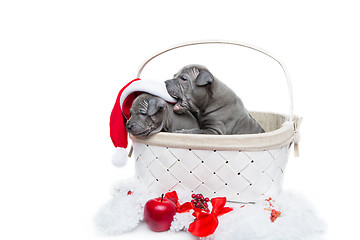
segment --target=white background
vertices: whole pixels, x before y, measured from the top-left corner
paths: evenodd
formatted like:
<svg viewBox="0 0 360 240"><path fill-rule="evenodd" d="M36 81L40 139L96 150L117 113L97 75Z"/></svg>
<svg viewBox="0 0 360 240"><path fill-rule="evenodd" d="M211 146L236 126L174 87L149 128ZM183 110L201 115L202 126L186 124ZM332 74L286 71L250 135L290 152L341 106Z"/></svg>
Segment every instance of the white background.
<svg viewBox="0 0 360 240"><path fill-rule="evenodd" d="M306 197L315 207L319 216L326 220L328 227L326 239L340 239L358 236L359 196L358 139L359 129L358 125L360 36L358 31L360 19L359 8L355 1L257 1L251 4L239 1L106 1L37 1L13 1L0 2L0 195L0 239L109 239L95 232L93 218L100 206L110 199L110 191L113 184L133 174L132 160L125 169L112 167L109 159L114 149L109 136L109 117L118 92L125 83L136 77L136 72L140 64L154 53L176 44L197 40L212 39L234 40L259 46L273 53L285 63L292 79L294 91L294 112L305 118L301 129L300 158L294 158L291 154L285 178L285 189L294 191ZM245 89L238 93L250 109L262 110L261 104L272 100L276 103L287 102L279 92L287 91L280 82L279 89L269 90L273 97L254 102L251 97L262 95L267 85L258 84L259 92L254 91L249 95ZM132 233L110 238L115 239L139 239L146 234L148 239L169 239L169 235L152 233L142 226ZM171 235L172 239L192 239L188 233ZM240 89L252 87L244 82L235 82L234 88ZM229 57L229 64L235 62ZM174 66L175 70L182 66Z"/></svg>

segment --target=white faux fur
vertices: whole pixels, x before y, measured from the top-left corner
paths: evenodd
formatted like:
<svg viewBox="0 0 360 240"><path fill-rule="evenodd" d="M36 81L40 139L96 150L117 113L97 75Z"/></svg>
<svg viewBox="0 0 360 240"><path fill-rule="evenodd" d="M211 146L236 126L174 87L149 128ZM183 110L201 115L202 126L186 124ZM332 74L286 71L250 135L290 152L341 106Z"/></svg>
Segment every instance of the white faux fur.
<svg viewBox="0 0 360 240"><path fill-rule="evenodd" d="M268 206L260 203L248 205L242 208L233 205L234 211L219 217L219 226L213 235L205 239L228 240L236 239L241 240L252 240L256 239L261 240L300 240L319 239L324 231L326 227L323 221L316 216L312 207L309 202L308 202L300 196L293 193L284 192L275 199L274 205L276 210L281 211L281 216L276 219L274 223L270 221L270 212L263 209Z"/></svg>
<svg viewBox="0 0 360 240"><path fill-rule="evenodd" d="M95 218L95 224L98 230L103 233L109 235L115 235L132 230L143 220L143 209L147 201L155 196L148 191L144 185L140 183L137 179L131 179L121 183L115 187L114 192L114 197L100 209L98 213Z"/></svg>
<svg viewBox="0 0 360 240"><path fill-rule="evenodd" d="M202 239L205 240L267 240L301 240L320 239L326 228L324 222L317 217L311 204L299 195L287 192L283 192L280 196L276 197L272 202L275 209L281 212L281 216L277 218L275 222L270 222L270 211L263 210L270 207L267 201L245 205L237 203L227 203L226 206L233 207L233 211L218 217L219 221L219 225L214 234ZM111 235L118 234L132 230L143 220L143 209L146 202L150 199L158 197L148 191L136 178L122 183L116 187L116 193L113 199L108 202L99 212L95 219L97 227L101 232ZM175 215L170 231L175 232L188 229L189 224L193 222L194 218L191 212ZM191 196L178 192L180 204L191 200ZM128 195L129 190L133 193Z"/></svg>

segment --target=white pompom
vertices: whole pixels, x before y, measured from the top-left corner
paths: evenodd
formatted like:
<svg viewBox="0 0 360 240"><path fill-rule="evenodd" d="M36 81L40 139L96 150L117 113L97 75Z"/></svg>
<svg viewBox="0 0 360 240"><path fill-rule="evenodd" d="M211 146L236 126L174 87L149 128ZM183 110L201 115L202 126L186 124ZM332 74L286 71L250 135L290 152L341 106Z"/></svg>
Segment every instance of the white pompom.
<svg viewBox="0 0 360 240"><path fill-rule="evenodd" d="M128 154L125 148L117 147L114 153L113 152L112 161L113 165L117 167L121 167L125 165L127 161L128 157Z"/></svg>

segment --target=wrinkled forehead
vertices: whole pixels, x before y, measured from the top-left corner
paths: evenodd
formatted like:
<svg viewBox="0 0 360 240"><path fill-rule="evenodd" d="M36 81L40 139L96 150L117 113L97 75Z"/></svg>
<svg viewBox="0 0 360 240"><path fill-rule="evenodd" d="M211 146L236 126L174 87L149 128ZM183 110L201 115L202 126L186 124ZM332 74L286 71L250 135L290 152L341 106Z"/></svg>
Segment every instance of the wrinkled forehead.
<svg viewBox="0 0 360 240"><path fill-rule="evenodd" d="M186 75L190 77L191 78L196 79L196 77L197 77L199 73L199 69L197 67L193 66L187 67L189 66L182 68L179 72L174 75L176 77L180 76L181 75Z"/></svg>
<svg viewBox="0 0 360 240"><path fill-rule="evenodd" d="M145 95L147 94L143 94L139 96L133 101L131 109L134 111L136 110L146 112L148 108L149 104L149 100L148 96Z"/></svg>

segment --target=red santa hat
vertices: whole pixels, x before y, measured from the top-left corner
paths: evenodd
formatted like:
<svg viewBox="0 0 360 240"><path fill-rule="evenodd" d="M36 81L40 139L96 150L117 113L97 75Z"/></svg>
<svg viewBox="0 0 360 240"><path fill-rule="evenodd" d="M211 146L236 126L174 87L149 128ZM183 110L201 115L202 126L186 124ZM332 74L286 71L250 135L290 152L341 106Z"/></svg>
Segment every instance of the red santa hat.
<svg viewBox="0 0 360 240"><path fill-rule="evenodd" d="M128 134L125 127L127 121L130 117L130 109L133 101L140 93L145 92L153 95L158 96L169 102L174 103L176 102L176 99L172 98L168 93L164 82L152 81L146 80L144 81L138 78L131 81L123 87L120 91L118 95L110 117L110 135L113 143L116 148L116 150L112 158L112 163L116 166L122 166L126 164L127 158L127 153L126 149L128 145Z"/></svg>

